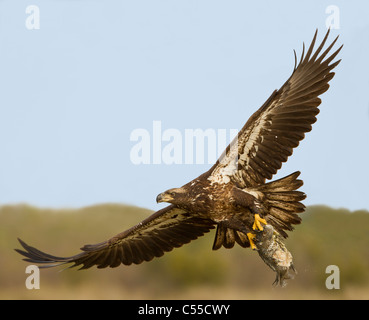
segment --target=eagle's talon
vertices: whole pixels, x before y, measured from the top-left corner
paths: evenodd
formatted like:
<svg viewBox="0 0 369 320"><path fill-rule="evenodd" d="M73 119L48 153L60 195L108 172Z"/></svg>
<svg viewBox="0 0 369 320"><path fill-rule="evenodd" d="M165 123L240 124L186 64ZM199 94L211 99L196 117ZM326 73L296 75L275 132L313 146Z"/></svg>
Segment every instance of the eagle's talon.
<svg viewBox="0 0 369 320"><path fill-rule="evenodd" d="M267 221L259 216L259 214L255 214L254 217L254 223L252 227L253 230L263 231L263 226L260 224L262 223L266 225L267 225Z"/></svg>
<svg viewBox="0 0 369 320"><path fill-rule="evenodd" d="M254 234L249 232L248 234L247 232L247 236L252 250L257 250L257 246L255 245L255 241L256 235Z"/></svg>

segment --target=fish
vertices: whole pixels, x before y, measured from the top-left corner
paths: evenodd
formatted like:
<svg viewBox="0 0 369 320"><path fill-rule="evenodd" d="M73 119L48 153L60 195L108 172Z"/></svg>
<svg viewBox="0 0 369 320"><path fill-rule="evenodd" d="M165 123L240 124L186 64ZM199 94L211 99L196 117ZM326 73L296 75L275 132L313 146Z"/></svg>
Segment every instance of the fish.
<svg viewBox="0 0 369 320"><path fill-rule="evenodd" d="M293 256L288 250L286 246L283 241L283 237L274 229L272 225L268 224L264 226L263 230L257 233L254 241L257 248L257 251L262 260L276 273L276 277L273 283L273 287L279 285L284 288L287 284L286 280L293 279L297 273L293 263Z"/></svg>

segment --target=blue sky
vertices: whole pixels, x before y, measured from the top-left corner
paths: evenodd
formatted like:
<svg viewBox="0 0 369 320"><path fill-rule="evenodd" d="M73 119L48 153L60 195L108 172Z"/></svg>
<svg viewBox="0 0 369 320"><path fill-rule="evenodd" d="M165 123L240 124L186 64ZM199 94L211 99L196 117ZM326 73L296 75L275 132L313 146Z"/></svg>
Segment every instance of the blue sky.
<svg viewBox="0 0 369 320"><path fill-rule="evenodd" d="M210 168L211 164L133 164L130 154L136 142L129 138L136 129L146 130L152 137L154 120L160 122L162 131L173 130L183 135L189 129L233 130L241 128L251 114L258 109L274 90L280 87L291 74L294 63L293 49L301 54L302 42L309 44L317 27L320 41L326 31L327 7L334 4L339 10L339 29L332 30L330 40L339 34L339 44L345 44L330 90L323 95L317 122L275 178L300 170L305 183L302 190L307 193L306 205L321 204L352 209L369 209L369 62L369 36L369 1L277 1L192 1L186 0L168 1L77 1L1 1L0 8L0 204L27 203L43 207L77 207L109 202L131 204L155 210L164 206L155 204L156 195L169 188L181 186ZM39 9L40 29L28 29L26 7L36 5Z"/></svg>

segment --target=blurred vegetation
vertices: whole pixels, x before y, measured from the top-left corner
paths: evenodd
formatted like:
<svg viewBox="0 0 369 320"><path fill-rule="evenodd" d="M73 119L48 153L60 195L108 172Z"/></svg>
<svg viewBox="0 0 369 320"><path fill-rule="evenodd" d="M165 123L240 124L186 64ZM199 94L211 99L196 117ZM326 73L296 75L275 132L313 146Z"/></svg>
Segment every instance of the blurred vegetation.
<svg viewBox="0 0 369 320"><path fill-rule="evenodd" d="M59 272L64 268L41 269L40 290L28 290L25 286L26 275L24 270L28 264L12 249L20 247L16 237L21 238L31 245L49 253L61 256L74 255L83 244L100 242L132 226L152 213L148 210L125 205L105 204L78 209L41 209L26 205L14 205L0 207L0 299L257 299L261 298L270 299L369 299L369 213L365 211L350 212L344 209L334 209L323 206L310 206L302 215L303 223L297 226L286 241L286 245L294 257L294 263L298 272L294 280L289 280L286 288L272 287L275 275L262 261L256 252L236 246L231 251L223 248L217 251L211 251L214 235L214 231L197 240L148 263L101 270L95 268L81 271L73 268ZM325 272L328 265L337 265L340 270L340 290L328 290L325 286L326 278L330 275Z"/></svg>

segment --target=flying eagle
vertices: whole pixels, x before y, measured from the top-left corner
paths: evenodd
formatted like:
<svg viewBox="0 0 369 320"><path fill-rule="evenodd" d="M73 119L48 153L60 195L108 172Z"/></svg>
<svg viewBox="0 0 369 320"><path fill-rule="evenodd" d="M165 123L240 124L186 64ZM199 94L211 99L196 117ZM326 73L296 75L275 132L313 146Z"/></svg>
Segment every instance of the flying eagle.
<svg viewBox="0 0 369 320"><path fill-rule="evenodd" d="M316 120L321 100L319 96L329 89L329 82L334 76L332 70L339 64L340 60L332 62L343 46L328 56L338 37L323 51L329 33L329 29L322 42L317 49L313 52L317 36L317 30L306 53L304 45L299 63L294 50L295 64L292 74L279 90L275 90L267 100L249 119L217 161L208 171L181 187L170 189L158 195L155 201L171 203L170 205L158 211L131 228L101 243L83 246L80 253L69 257L59 257L48 254L28 245L19 239L24 250L16 249L27 261L49 267L70 263L84 270L95 265L100 268L137 264L150 260L196 239L216 227L216 231L213 250L223 247L232 248L236 242L241 246L256 249L257 234L267 225L271 225L280 236L286 238L288 230L293 230L293 225L302 222L298 214L304 211L304 205L300 202L306 197L303 192L297 191L304 183L298 179L299 171L278 180L268 182L292 153Z"/></svg>

